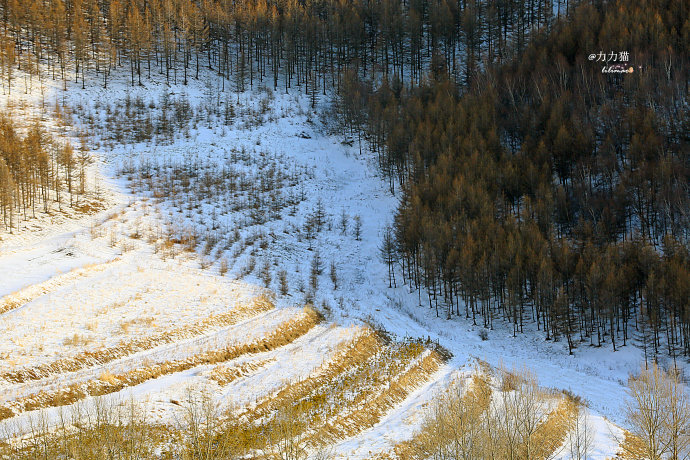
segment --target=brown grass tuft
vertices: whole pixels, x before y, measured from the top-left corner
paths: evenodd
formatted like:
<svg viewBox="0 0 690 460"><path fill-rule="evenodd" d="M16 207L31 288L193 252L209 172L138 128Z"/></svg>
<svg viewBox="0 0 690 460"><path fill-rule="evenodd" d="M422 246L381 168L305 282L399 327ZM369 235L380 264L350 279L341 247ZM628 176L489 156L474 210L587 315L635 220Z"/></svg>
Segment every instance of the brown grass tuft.
<svg viewBox="0 0 690 460"><path fill-rule="evenodd" d="M105 205L104 200L99 200L94 198L87 201L83 201L78 204L73 206L72 208L79 213L84 214L94 214L101 211L105 209Z"/></svg>
<svg viewBox="0 0 690 460"><path fill-rule="evenodd" d="M248 375L258 370L275 361L275 358L270 358L268 359L244 363L240 365L234 366L229 368L222 365L217 366L210 372L209 377L221 386L227 385L237 379Z"/></svg>
<svg viewBox="0 0 690 460"><path fill-rule="evenodd" d="M616 460L638 460L646 457L646 450L643 441L638 437L626 430L624 432L624 440L619 444L619 449L616 455Z"/></svg>
<svg viewBox="0 0 690 460"><path fill-rule="evenodd" d="M118 381L117 377L108 371L104 371L98 378L99 380L107 383L111 385L115 385L119 382Z"/></svg>
<svg viewBox="0 0 690 460"><path fill-rule="evenodd" d="M92 339L86 336L76 333L72 336L64 339L63 343L68 346L84 346L90 344L92 341Z"/></svg>

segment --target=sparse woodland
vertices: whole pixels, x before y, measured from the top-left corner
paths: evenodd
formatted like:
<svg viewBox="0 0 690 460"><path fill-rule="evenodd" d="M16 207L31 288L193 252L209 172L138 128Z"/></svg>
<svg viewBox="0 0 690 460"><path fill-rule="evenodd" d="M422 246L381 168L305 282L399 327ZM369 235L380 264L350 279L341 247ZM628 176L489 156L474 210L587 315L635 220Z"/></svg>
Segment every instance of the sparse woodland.
<svg viewBox="0 0 690 460"><path fill-rule="evenodd" d="M656 354L663 346L671 356L690 353L688 231L690 224L687 87L690 28L687 9L681 0L613 3L544 1L454 2L444 1L316 3L249 1L241 2L173 0L137 1L27 1L2 3L3 40L2 55L5 89L11 91L13 66L54 78L74 78L85 86L87 69L107 86L110 73L119 66L129 67L133 86L145 78L178 82L198 77L200 66L208 67L237 92L258 84L300 88L315 99L329 88L341 94L335 108L344 132L368 141L393 189L401 189L403 200L394 230L397 252L385 258L401 270L405 281L427 296L430 305L445 316L462 315L491 328L496 317L512 322L515 334L523 331L525 322L534 323L550 339L565 339L571 352L581 343L623 345L636 338ZM630 53L634 74L603 75L587 55L612 48ZM3 185L3 209L32 206L14 172L14 186ZM165 132L167 124L144 120L150 131Z"/></svg>
<svg viewBox="0 0 690 460"><path fill-rule="evenodd" d="M688 80L689 9L679 0L634 2L500 1L333 2L170 0L138 1L2 1L2 64L6 92L11 92L14 66L38 77L107 84L111 72L118 67L128 68L132 86L146 79L187 83L203 66L218 74L223 90L241 91L259 84L279 89L299 88L315 100L329 90L337 91L336 114L344 134L368 143L378 156L380 167L403 198L394 230L395 250L385 255L391 278L397 269L441 317L462 316L490 328L499 317L512 323L515 334L531 322L549 339L564 339L571 352L581 344L619 346L635 340L653 354L663 350L672 356L690 353L688 230L690 226ZM12 160L4 159L2 197L5 222L17 210L28 211L38 202L26 190L39 190L47 200L48 171L63 170L69 189L73 172L68 156L58 154L51 169L40 166L41 160L26 161L32 172L19 174ZM586 60L589 53L628 51L634 74L600 74L600 65ZM173 124L144 118L138 131L139 140L165 135Z"/></svg>

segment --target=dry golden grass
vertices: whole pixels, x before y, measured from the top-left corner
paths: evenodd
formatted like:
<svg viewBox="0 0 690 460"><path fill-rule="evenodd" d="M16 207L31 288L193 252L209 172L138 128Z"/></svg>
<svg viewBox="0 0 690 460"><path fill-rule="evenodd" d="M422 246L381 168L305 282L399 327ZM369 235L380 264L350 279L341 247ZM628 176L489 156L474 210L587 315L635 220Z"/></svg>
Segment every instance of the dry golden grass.
<svg viewBox="0 0 690 460"><path fill-rule="evenodd" d="M21 306L27 302L26 300L13 298L17 294L10 294L0 301L0 314L8 312Z"/></svg>
<svg viewBox="0 0 690 460"><path fill-rule="evenodd" d="M199 335L212 328L228 327L268 311L274 308L272 301L264 294L253 299L250 303L241 305L228 312L210 316L194 323L158 333L150 336L136 338L121 342L116 345L100 349L83 351L74 356L60 359L53 362L27 368L19 369L0 374L0 378L13 383L20 383L28 381L41 379L53 374L72 372L92 366L101 365L126 356L162 345L189 338Z"/></svg>
<svg viewBox="0 0 690 460"><path fill-rule="evenodd" d="M137 448L149 455L156 450L163 453L163 458L199 459L192 447L200 441L214 450L206 458L285 458L286 448L305 454L362 432L380 422L384 415L409 397L410 393L431 378L445 360L440 353L426 348L419 342L389 343L372 330L365 329L350 340L341 343L324 363L306 379L286 385L276 393L259 400L255 406L212 422L203 433L183 433L185 428L161 427L139 420L135 424L106 421L98 426L76 424L65 429L37 434L39 441L29 441L22 450L6 450L0 445L0 456L11 451L10 458L24 459L33 458L40 452L50 458L60 455L66 458L102 458L98 443L91 442L101 436L111 452L133 452L121 443L136 430ZM197 354L186 359L154 364L122 374L105 371L95 380L67 387L60 391L37 394L6 407L0 406L0 419L11 417L16 412L71 403L90 395L94 396L108 393L164 375L204 364L218 364L245 354L268 351L290 343L310 330L322 318L313 310L306 307L303 312L254 342ZM208 373L208 377L223 386L264 366L276 358L267 358L230 367L220 364ZM491 401L491 389L483 376L474 375L471 388L463 395L464 400L472 401L481 413ZM401 443L390 456L381 454L378 458L415 459L417 452ZM86 442L83 446L78 443L81 437ZM184 404L178 410L185 411Z"/></svg>
<svg viewBox="0 0 690 460"><path fill-rule="evenodd" d="M254 408L241 414L242 418L249 422L268 416L286 405L308 397L323 387L330 387L331 383L336 377L344 374L348 371L359 366L364 366L371 357L382 349L382 341L372 330L366 329L362 334L343 344L330 360L323 364L308 378L286 385L274 396L269 396L258 402Z"/></svg>
<svg viewBox="0 0 690 460"><path fill-rule="evenodd" d="M61 413L56 426L51 426L46 419L38 416L31 420L31 435L19 438L7 439L0 443L0 458L16 460L61 459L86 460L171 458L170 445L187 434L168 426L159 425L149 422L142 407L131 401L125 404L99 404L90 409L78 408ZM176 446L178 451L184 453L184 446Z"/></svg>
<svg viewBox="0 0 690 460"><path fill-rule="evenodd" d="M83 214L94 214L103 210L106 209L105 200L102 199L100 200L92 196L88 201L82 201L71 208L77 212Z"/></svg>
<svg viewBox="0 0 690 460"><path fill-rule="evenodd" d="M573 428L578 412L577 403L570 398L566 397L562 397L557 407L547 415L546 419L537 428L532 441L533 450L530 456L530 459L538 460L549 459L554 452L563 444L569 431Z"/></svg>
<svg viewBox="0 0 690 460"><path fill-rule="evenodd" d="M425 447L432 444L431 437L435 434L431 432L432 425L425 425L411 440L407 440L396 444L393 448L393 452L380 454L377 458L381 459L420 460L428 458L431 454ZM472 416L478 419L487 409L491 401L492 389L485 373L489 369L483 369L472 376L472 381L469 388L464 394L461 399L461 405L472 409ZM447 391L452 391L452 388L457 387L457 382L454 382Z"/></svg>
<svg viewBox="0 0 690 460"><path fill-rule="evenodd" d="M356 337L340 346L331 359L325 363L308 378L285 386L274 395L267 396L252 407L230 416L231 421L219 437L224 438L230 436L246 449L246 453L254 458L259 453L280 456L280 451L288 446L295 452L315 451L338 440L357 434L379 422L383 416L395 406L409 396L410 392L424 382L439 368L444 359L437 352L426 349L418 342L407 342L385 345L385 340L372 330L368 329Z"/></svg>
<svg viewBox="0 0 690 460"><path fill-rule="evenodd" d="M98 378L100 380L109 384L116 384L118 381L117 377L108 371L104 371Z"/></svg>
<svg viewBox="0 0 690 460"><path fill-rule="evenodd" d="M626 430L624 432L624 440L620 443L618 451L615 458L617 460L637 460L646 458L646 450L643 441L638 437Z"/></svg>
<svg viewBox="0 0 690 460"><path fill-rule="evenodd" d="M381 348L382 342L372 331L367 331L327 365L324 372L311 379L296 384L281 391L278 396L261 403L246 420L268 415L267 408L276 413L288 412L303 425L302 442L304 448L315 449L356 434L372 426L397 403L405 399L411 390L427 380L442 362L436 352L427 352L418 342L408 342ZM261 427L260 431L272 431L276 422L272 420Z"/></svg>
<svg viewBox="0 0 690 460"><path fill-rule="evenodd" d="M259 370L269 364L275 362L275 358L269 358L269 359L254 361L245 363L235 366L229 367L222 365L216 366L209 374L209 379L214 380L218 385L223 386L227 385L237 379L246 376Z"/></svg>
<svg viewBox="0 0 690 460"><path fill-rule="evenodd" d="M309 438L309 444L315 447L322 446L353 436L373 426L380 421L382 417L398 404L405 400L413 390L430 379L433 374L439 369L444 361L436 351L430 351L405 371L399 375L394 376L383 390L372 398L362 398L353 402L354 410L348 410L327 422Z"/></svg>
<svg viewBox="0 0 690 460"><path fill-rule="evenodd" d="M524 377L517 372L512 372L505 369L500 369L501 379L501 386L500 390L503 392L508 392L513 391L519 388L525 381Z"/></svg>
<svg viewBox="0 0 690 460"><path fill-rule="evenodd" d="M43 391L7 402L0 407L0 416L7 418L8 412L1 409L9 409L13 415L26 411L71 404L90 396L98 396L113 393L130 386L134 386L149 380L202 365L214 364L233 359L246 354L265 352L287 345L305 334L321 321L321 317L316 311L309 307L305 307L299 315L283 323L267 335L250 343L229 346L223 349L199 353L182 360L174 360L132 370L126 373L109 376L106 380L96 379L68 385L58 390Z"/></svg>
<svg viewBox="0 0 690 460"><path fill-rule="evenodd" d="M553 392L537 389L531 401L532 393L525 393L525 397L520 399L520 406L510 406L511 411L518 407L526 411L528 403L533 407L535 424L533 433L511 431L515 444L511 445L504 423L529 423L528 413L512 420L501 403L505 399L497 398L497 404L492 405L492 394L504 397L515 392L531 392L535 382L528 373L499 371L496 392L490 382L496 382L494 369L481 366L473 377L471 385L463 394L461 385L453 382L445 392L435 397L429 414L422 428L412 439L398 443L391 453L382 453L376 458L383 459L419 460L430 458L522 458L534 460L550 459L564 443L578 416L578 401L566 396L559 396L558 405L545 416L540 416L540 406L555 397Z"/></svg>
<svg viewBox="0 0 690 460"><path fill-rule="evenodd" d="M3 420L11 417L14 416L14 412L10 409L6 407L0 407L0 420Z"/></svg>
<svg viewBox="0 0 690 460"><path fill-rule="evenodd" d="M86 336L75 333L73 336L65 338L63 342L64 345L77 347L80 346L84 346L90 344L92 341L92 339Z"/></svg>
<svg viewBox="0 0 690 460"><path fill-rule="evenodd" d="M129 319L131 320L121 321L119 324L120 329L123 334L130 334L130 329L134 326L139 326L144 325L142 326L150 327L155 322L155 318L151 317L138 317L140 318Z"/></svg>
<svg viewBox="0 0 690 460"><path fill-rule="evenodd" d="M193 233L189 232L178 237L168 236L164 236L160 244L159 249L163 251L169 251L173 250L177 247L182 247L182 250L189 252L195 252L198 240L196 236Z"/></svg>

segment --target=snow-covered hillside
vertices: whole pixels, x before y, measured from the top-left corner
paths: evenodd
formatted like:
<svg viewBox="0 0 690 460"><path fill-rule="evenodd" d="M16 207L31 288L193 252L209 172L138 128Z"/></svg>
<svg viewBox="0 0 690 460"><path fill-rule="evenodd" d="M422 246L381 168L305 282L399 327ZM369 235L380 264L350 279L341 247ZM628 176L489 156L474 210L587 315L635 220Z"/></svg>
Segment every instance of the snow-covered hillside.
<svg viewBox="0 0 690 460"><path fill-rule="evenodd" d="M43 99L71 108L75 127L89 132L98 161L95 166L108 209L98 214L48 225L39 216L40 234L4 235L0 247L0 391L0 413L5 434L27 433L31 417L41 410L54 423L60 416L55 400L83 401L136 399L143 402L157 422L176 424L179 403L192 394L209 394L222 407L249 413L269 406L285 387L308 379L318 385L342 385L354 406L325 410L328 422L341 427L325 446L314 441L313 452L327 451L329 457L371 458L414 436L422 421L429 401L452 381L472 375L480 361L496 367L531 369L542 387L568 391L588 401L596 434L592 458L615 457L624 419L625 386L629 374L637 371L643 358L639 349L629 346L616 351L583 347L570 357L564 344L548 342L528 332L515 338L500 323L485 335L468 321L440 319L405 286L389 287L387 268L379 256L382 234L393 219L398 199L378 175L371 156L327 131L328 102L322 99L313 110L307 97L298 93L283 94L264 89L238 94L222 92L215 75L186 85L167 86L146 82L144 87L130 87L125 76L105 90L98 85L61 90L62 83L47 82ZM387 331L395 341L375 343L363 358L351 351L373 328ZM355 428L344 423L365 403L382 409ZM367 368L388 375L385 383L345 379ZM389 385L410 374L418 376L393 398ZM436 358L433 343L453 353L447 363ZM36 107L38 99L16 88L14 96ZM331 370L341 360L353 360L347 369ZM302 306L311 303L324 319ZM564 445L554 455L569 458Z"/></svg>

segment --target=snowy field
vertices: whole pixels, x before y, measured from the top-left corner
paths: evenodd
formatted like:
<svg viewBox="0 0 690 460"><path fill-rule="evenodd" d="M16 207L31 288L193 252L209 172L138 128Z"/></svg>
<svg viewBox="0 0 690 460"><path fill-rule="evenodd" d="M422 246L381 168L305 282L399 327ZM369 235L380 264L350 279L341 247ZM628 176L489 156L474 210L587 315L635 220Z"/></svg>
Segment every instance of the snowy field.
<svg viewBox="0 0 690 460"><path fill-rule="evenodd" d="M210 394L219 405L248 415L272 403L289 384L310 379L315 385L337 385L362 371L356 366L333 373L331 364L348 357L347 346L368 335L371 327L387 331L395 340L390 344L376 344L361 366L385 370L393 381L419 369L419 378L398 397L390 400L386 387L357 380L350 402L384 401L385 410L361 426L344 428L330 437L329 457L372 458L415 436L430 400L454 380L476 372L478 360L497 368L531 369L542 387L568 391L587 400L596 434L592 459L615 457L624 420L625 387L628 376L638 370L644 356L631 345L616 351L581 346L571 357L564 343L545 342L542 335L526 333L512 339L510 326L499 321L483 340L479 328L462 319L442 320L405 286L390 289L386 267L378 255L384 229L392 222L398 200L378 174L370 156L328 132L325 98L312 109L308 98L295 91L288 94L257 89L241 94L222 92L215 76L183 86L145 83L143 87L129 87L126 74L106 90L95 84L81 91L80 84L63 92L61 82L47 82L41 97L17 87L10 99L30 112L54 100L71 109L73 125L89 133L97 160L92 168L104 209L93 216L39 217L18 235L1 235L0 258L0 411L2 430L12 436L24 433L31 415L42 411L50 421L59 417L55 399L68 397L73 402L135 398L145 403L158 422L174 424L176 407L190 394ZM400 354L399 366L387 369L376 356L394 356L408 337L439 345L453 354L448 362L429 362L430 349ZM332 425L355 415L342 408L324 412ZM302 306L311 302L324 320ZM569 458L563 448L555 458Z"/></svg>

